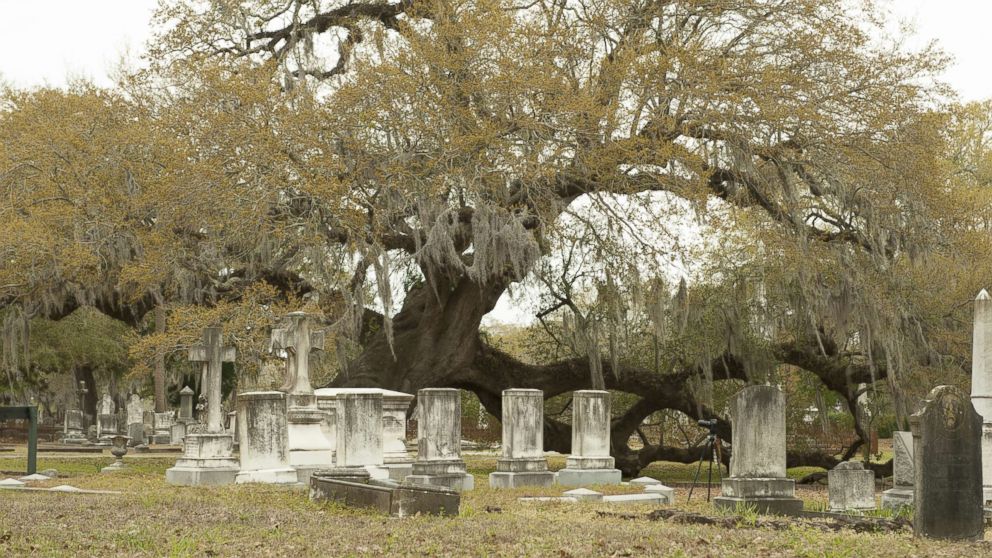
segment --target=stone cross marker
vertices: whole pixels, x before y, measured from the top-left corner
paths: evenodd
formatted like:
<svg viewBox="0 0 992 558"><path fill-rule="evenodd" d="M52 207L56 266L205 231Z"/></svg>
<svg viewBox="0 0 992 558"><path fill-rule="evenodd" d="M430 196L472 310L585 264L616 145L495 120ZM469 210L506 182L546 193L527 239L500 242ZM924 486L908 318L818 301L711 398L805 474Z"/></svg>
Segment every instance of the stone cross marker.
<svg viewBox="0 0 992 558"><path fill-rule="evenodd" d="M272 330L271 337L273 348L285 350L287 357L285 382L280 390L286 394L289 462L298 472L300 482L308 485L310 475L314 470L330 467L334 459L334 448L321 427L326 415L318 406L317 399L309 379L309 361L311 353L324 348L324 331L311 331L311 318L305 312L293 312L287 315L288 327Z"/></svg>
<svg viewBox="0 0 992 558"><path fill-rule="evenodd" d="M971 400L976 410L982 418L983 425L982 446L983 480L983 504L988 505L992 499L992 297L984 288L976 297L973 331L972 386Z"/></svg>
<svg viewBox="0 0 992 558"><path fill-rule="evenodd" d="M981 418L965 394L953 386L939 386L930 392L921 410L910 418L915 450L915 510L913 526L915 534L931 538L954 540L981 540L983 536L982 479L981 456Z"/></svg>
<svg viewBox="0 0 992 558"><path fill-rule="evenodd" d="M213 433L224 432L222 416L222 368L223 362L235 362L235 347L223 347L222 342L222 329L218 327L209 327L203 329L202 338L202 344L190 348L188 356L190 361L202 363L207 379L206 385L207 401L207 433Z"/></svg>
<svg viewBox="0 0 992 558"><path fill-rule="evenodd" d="M309 356L312 351L323 350L325 335L323 331L311 331L309 316L303 312L293 312L287 315L290 323L288 328L273 329L272 334L272 340L274 348L283 349L287 354L287 373L285 382L279 390L291 395L306 395L313 396L314 391L309 381Z"/></svg>

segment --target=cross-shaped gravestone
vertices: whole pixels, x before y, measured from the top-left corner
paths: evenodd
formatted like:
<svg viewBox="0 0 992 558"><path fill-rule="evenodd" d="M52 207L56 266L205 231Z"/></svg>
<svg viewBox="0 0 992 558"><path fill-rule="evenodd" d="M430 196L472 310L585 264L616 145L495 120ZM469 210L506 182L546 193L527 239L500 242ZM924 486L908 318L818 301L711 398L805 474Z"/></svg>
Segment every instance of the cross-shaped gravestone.
<svg viewBox="0 0 992 558"><path fill-rule="evenodd" d="M309 356L312 351L323 350L325 336L323 331L310 331L310 317L304 312L293 312L287 315L290 323L287 327L272 330L272 348L285 350L287 354L287 371L286 380L280 390L292 395L313 395L313 390L309 378Z"/></svg>
<svg viewBox="0 0 992 558"><path fill-rule="evenodd" d="M203 363L204 370L207 378L206 386L207 398L207 433L218 433L223 431L221 402L222 394L222 362L235 362L235 347L223 347L222 331L221 327L209 327L203 329L202 338L202 344L190 348L188 357L190 361Z"/></svg>

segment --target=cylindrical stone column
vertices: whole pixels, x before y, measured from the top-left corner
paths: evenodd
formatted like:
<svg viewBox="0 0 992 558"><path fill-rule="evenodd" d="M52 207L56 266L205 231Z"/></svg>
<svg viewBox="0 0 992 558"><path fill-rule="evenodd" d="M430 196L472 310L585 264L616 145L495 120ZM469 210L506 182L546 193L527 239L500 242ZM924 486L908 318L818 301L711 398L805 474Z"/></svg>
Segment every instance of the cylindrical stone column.
<svg viewBox="0 0 992 558"><path fill-rule="evenodd" d="M237 398L238 410L236 414L238 436L240 445L240 471L235 480L239 483L252 482L285 483L297 482L296 473L289 465L288 435L286 407L286 395L278 390L240 393Z"/></svg>
<svg viewBox="0 0 992 558"><path fill-rule="evenodd" d="M984 288L976 297L973 327L973 345L971 402L982 419L982 456L983 504L988 504L992 499L992 298Z"/></svg>
<svg viewBox="0 0 992 558"><path fill-rule="evenodd" d="M543 418L544 406L543 391L534 389L507 389L502 392L502 458L507 459L531 459L543 457Z"/></svg>
<svg viewBox="0 0 992 558"><path fill-rule="evenodd" d="M610 395L609 391L593 390L580 390L573 393L573 409L572 442L571 454L575 457L610 457Z"/></svg>
<svg viewBox="0 0 992 558"><path fill-rule="evenodd" d="M778 388L770 386L749 386L737 393L730 402L730 410L732 425L732 452L730 472L733 478L786 478L786 407L785 396Z"/></svg>
<svg viewBox="0 0 992 558"><path fill-rule="evenodd" d="M336 467L352 467L383 464L383 446L382 392L370 390L345 393L338 396L340 415L337 421L336 449Z"/></svg>
<svg viewBox="0 0 992 558"><path fill-rule="evenodd" d="M418 462L452 460L461 461L460 445L461 433L461 395L458 389L440 388L420 389L417 394L418 406Z"/></svg>

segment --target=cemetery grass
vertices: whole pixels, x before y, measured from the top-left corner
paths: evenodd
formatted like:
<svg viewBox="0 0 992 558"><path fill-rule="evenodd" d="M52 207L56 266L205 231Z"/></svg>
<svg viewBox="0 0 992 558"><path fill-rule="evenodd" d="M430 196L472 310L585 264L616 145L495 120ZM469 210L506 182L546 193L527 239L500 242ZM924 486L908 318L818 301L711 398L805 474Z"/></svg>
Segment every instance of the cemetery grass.
<svg viewBox="0 0 992 558"><path fill-rule="evenodd" d="M362 556L366 555L513 556L886 556L890 557L988 555L992 550L990 543L947 543L915 539L908 531L895 534L859 534L852 531L826 532L800 524L781 531L752 527L754 517L743 517L737 528L678 524L641 518L658 506L614 506L599 504L521 503L518 496L559 495L562 488L495 491L488 489L487 476L495 467L495 456L465 456L478 487L463 497L460 518L417 517L399 520L329 504L310 503L303 492L270 486L230 486L214 488L172 487L164 483L164 471L174 463L175 456L127 456L129 471L102 475L98 470L113 461L109 456L39 458L39 469L56 468L61 477L36 486L67 484L81 488L122 491L121 495L97 495L0 491L0 556ZM693 466L658 463L644 472L674 484L692 480ZM701 498L685 504L686 489L679 487L677 509L714 516L719 514ZM799 495L807 501L807 508L822 509L826 498L825 490L805 490ZM24 469L24 457L5 454L0 460L0 470ZM609 493L633 492L624 486L604 488ZM597 512L638 516L634 519L601 515ZM552 459L553 468L563 467L563 459Z"/></svg>

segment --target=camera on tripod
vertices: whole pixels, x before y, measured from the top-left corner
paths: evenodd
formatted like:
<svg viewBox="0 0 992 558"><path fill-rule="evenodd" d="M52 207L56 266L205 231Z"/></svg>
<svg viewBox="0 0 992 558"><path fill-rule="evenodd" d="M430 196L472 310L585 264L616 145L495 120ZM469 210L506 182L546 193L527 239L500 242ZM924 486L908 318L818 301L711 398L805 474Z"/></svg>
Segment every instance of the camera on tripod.
<svg viewBox="0 0 992 558"><path fill-rule="evenodd" d="M711 431L715 429L718 423L717 419L710 419L708 420L702 419L697 421L698 426L703 427L709 428Z"/></svg>
<svg viewBox="0 0 992 558"><path fill-rule="evenodd" d="M713 469L714 463L717 467L717 478L722 481L721 459L721 454L719 436L717 431L718 419L701 419L696 421L698 426L709 429L706 437L706 441L703 447L692 484L689 491L687 502L691 501L692 494L698 482L703 461L708 459L709 463L707 481L707 502L710 502Z"/></svg>

